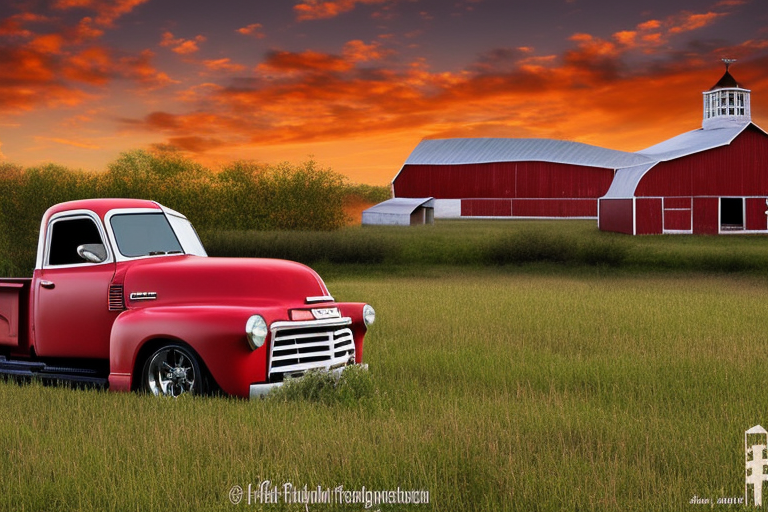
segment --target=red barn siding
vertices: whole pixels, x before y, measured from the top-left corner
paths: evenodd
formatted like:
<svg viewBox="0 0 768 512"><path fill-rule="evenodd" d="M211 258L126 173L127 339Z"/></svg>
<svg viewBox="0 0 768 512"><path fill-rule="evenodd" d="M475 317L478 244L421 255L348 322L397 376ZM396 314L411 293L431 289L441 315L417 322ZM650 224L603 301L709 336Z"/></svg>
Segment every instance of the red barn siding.
<svg viewBox="0 0 768 512"><path fill-rule="evenodd" d="M768 222L766 212L768 209L765 198L746 198L746 226L746 230L761 231L768 229Z"/></svg>
<svg viewBox="0 0 768 512"><path fill-rule="evenodd" d="M661 234L663 229L662 220L662 202L661 198L635 198L636 224L636 234Z"/></svg>
<svg viewBox="0 0 768 512"><path fill-rule="evenodd" d="M691 197L664 197L664 209L686 209L690 210L692 206Z"/></svg>
<svg viewBox="0 0 768 512"><path fill-rule="evenodd" d="M643 177L638 185L635 195L639 197L678 196L729 196L733 197L763 195L768 195L768 137L752 126L742 132L731 144L665 162L660 162Z"/></svg>
<svg viewBox="0 0 768 512"><path fill-rule="evenodd" d="M718 234L719 230L719 198L697 198L693 198L693 234Z"/></svg>
<svg viewBox="0 0 768 512"><path fill-rule="evenodd" d="M550 218L565 217L597 217L597 199L514 199L512 202L512 214L516 217L546 217Z"/></svg>
<svg viewBox="0 0 768 512"><path fill-rule="evenodd" d="M614 175L613 170L571 165L540 162L527 162L516 165L516 179L517 189L515 198L597 198L605 194L610 186Z"/></svg>
<svg viewBox="0 0 768 512"><path fill-rule="evenodd" d="M663 227L665 231L690 231L692 228L691 210L672 210L664 209L664 225Z"/></svg>
<svg viewBox="0 0 768 512"><path fill-rule="evenodd" d="M473 216L491 216L496 217L512 215L512 202L508 199L466 199L461 201L461 215L470 217Z"/></svg>
<svg viewBox="0 0 768 512"><path fill-rule="evenodd" d="M629 234L633 234L633 199L600 199L599 230Z"/></svg>
<svg viewBox="0 0 768 512"><path fill-rule="evenodd" d="M451 165L405 165L393 183L395 197L433 197L437 199L523 198L591 198L596 199L606 193L613 179L614 171L609 169L544 162L503 162L494 163Z"/></svg>

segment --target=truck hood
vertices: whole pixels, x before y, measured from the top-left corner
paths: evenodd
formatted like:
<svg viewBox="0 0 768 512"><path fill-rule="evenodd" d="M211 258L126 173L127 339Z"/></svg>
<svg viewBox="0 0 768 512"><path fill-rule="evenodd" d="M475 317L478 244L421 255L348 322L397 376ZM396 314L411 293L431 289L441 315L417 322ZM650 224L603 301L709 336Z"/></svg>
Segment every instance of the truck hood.
<svg viewBox="0 0 768 512"><path fill-rule="evenodd" d="M320 277L309 267L295 262L272 259L238 258L214 258L191 256L164 256L127 262L123 282L126 305L133 307L168 305L193 305L296 306L306 304L307 297L322 297L330 294ZM116 282L121 271L117 271Z"/></svg>

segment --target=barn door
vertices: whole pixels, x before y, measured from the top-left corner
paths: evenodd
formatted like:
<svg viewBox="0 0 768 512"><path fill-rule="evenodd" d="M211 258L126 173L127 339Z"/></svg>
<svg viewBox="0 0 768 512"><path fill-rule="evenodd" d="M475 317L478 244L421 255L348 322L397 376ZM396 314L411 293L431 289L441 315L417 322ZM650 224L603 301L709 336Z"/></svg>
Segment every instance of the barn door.
<svg viewBox="0 0 768 512"><path fill-rule="evenodd" d="M692 233L692 198L688 197L676 198L663 198L663 231L666 233Z"/></svg>
<svg viewBox="0 0 768 512"><path fill-rule="evenodd" d="M766 210L768 210L768 201L764 198L747 198L745 207L746 213L746 230L751 231L764 231L768 230L768 223L766 214Z"/></svg>

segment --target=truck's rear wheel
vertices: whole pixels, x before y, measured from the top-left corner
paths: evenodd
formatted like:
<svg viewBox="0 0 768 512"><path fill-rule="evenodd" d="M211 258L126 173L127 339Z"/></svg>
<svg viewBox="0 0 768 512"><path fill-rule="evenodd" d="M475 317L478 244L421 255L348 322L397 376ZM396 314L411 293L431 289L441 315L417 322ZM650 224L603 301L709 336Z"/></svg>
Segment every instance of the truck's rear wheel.
<svg viewBox="0 0 768 512"><path fill-rule="evenodd" d="M178 344L172 344L161 347L157 350L147 359L142 372L142 389L147 392L159 396L171 396L176 397L186 393L197 394L202 394L204 381L200 366L195 355L188 349Z"/></svg>

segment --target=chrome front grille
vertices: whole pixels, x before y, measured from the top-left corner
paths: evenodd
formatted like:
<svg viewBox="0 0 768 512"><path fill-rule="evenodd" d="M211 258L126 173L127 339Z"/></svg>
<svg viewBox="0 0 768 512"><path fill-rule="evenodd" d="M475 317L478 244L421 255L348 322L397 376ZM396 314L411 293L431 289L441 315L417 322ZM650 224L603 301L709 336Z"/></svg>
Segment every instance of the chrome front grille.
<svg viewBox="0 0 768 512"><path fill-rule="evenodd" d="M329 368L346 363L355 356L354 338L349 326L351 321L348 317L329 321L287 322L276 322L271 326L272 336L270 362L270 381L281 380L286 375L299 375L310 369Z"/></svg>

